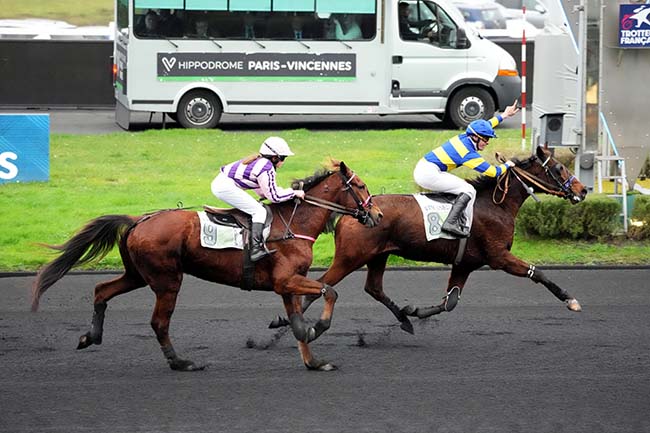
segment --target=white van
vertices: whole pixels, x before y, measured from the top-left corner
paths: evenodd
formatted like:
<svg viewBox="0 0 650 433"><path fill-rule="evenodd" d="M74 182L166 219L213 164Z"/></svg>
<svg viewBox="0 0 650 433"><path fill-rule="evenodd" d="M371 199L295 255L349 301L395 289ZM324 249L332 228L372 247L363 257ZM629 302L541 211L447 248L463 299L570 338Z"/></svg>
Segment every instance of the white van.
<svg viewBox="0 0 650 433"><path fill-rule="evenodd" d="M125 129L129 128L131 113L135 111L167 113L186 128L211 128L217 125L222 113L245 114L435 114L452 126L461 128L477 118L488 118L514 101L520 94L521 82L514 59L506 51L467 28L459 11L445 0L233 0L116 0L115 67L116 121Z"/></svg>

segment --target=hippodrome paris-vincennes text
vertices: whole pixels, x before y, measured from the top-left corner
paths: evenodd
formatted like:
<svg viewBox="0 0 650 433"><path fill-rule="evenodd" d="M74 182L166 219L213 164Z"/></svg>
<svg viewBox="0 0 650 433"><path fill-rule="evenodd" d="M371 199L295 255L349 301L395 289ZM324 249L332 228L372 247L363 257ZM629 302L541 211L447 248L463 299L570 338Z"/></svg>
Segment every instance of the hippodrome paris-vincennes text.
<svg viewBox="0 0 650 433"><path fill-rule="evenodd" d="M319 60L289 61L285 62L275 61L201 61L190 60L186 61L179 61L176 67L180 70L242 70L265 71L278 71L284 69L291 71L351 71L353 67L351 61L329 61Z"/></svg>

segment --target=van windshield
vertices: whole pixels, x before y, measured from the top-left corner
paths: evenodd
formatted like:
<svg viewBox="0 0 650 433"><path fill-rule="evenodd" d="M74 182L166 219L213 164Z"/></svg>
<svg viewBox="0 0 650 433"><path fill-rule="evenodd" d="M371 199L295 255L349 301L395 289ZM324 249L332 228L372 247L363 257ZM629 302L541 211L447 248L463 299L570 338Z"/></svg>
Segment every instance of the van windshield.
<svg viewBox="0 0 650 433"><path fill-rule="evenodd" d="M445 48L457 48L457 34L458 26L445 10L433 0L411 0L399 2L408 4L408 27L416 37L404 37L405 32L403 23L400 23L400 30L404 39L409 39L427 42ZM407 6L399 6L405 10Z"/></svg>

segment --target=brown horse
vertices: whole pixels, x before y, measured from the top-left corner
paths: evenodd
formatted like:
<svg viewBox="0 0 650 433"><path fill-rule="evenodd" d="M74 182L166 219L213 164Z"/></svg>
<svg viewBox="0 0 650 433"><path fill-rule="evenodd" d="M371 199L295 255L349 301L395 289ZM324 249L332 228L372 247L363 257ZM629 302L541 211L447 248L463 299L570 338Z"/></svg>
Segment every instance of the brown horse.
<svg viewBox="0 0 650 433"><path fill-rule="evenodd" d="M420 208L413 195L382 195L373 197L374 204L381 208L384 216L381 225L375 228L365 228L356 225L347 217L342 217L336 226L335 240L336 250L332 265L319 280L333 286L353 271L367 264L365 291L388 308L401 323L401 328L413 334L413 327L407 316L425 318L454 308L470 273L485 265L517 276L530 278L537 283L541 283L573 311L580 311L581 307L576 299L547 278L540 269L519 259L510 252L513 240L516 214L530 193L534 190L568 199L574 204L584 200L587 192L585 186L551 155L548 149L538 147L535 155L523 161L517 161L516 167L498 179L482 176L469 181L477 190L472 229L462 259L457 263L459 240L438 239L427 242ZM453 264L445 298L440 305L416 308L408 306L401 309L383 292L383 277L388 257L392 254L412 260ZM272 322L271 327L286 325L286 319L279 318ZM306 296L303 305L303 311L317 298Z"/></svg>
<svg viewBox="0 0 650 433"><path fill-rule="evenodd" d="M91 330L80 337L78 350L102 342L103 324L107 302L116 296L149 285L157 297L151 323L165 357L173 370L191 371L204 368L177 356L170 340L169 327L184 273L206 280L233 286L240 286L244 277L242 269L242 251L237 249L208 249L201 246L198 212L177 209L161 211L139 217L120 215L108 215L94 219L63 245L50 247L61 251L60 255L41 270L37 276L34 286L32 310L36 311L41 296L53 284L64 276L73 266L102 258L118 243L125 274L110 281L100 283L95 287L93 316ZM253 278L255 290L274 291L282 297L303 362L308 369L327 370L334 368L333 364L313 358L308 344L329 328L337 294L330 286L305 277L313 260L312 243L325 228L332 211L343 212L370 226L377 224L382 216L379 208L372 206L371 197L365 183L343 163L333 161L333 170L324 170L293 185L301 184L307 195L304 202L287 202L270 205L273 219L268 245L278 251L256 264ZM300 295L324 296L325 304L320 320L312 327L307 326L302 314ZM237 210L229 210L233 214L242 214Z"/></svg>

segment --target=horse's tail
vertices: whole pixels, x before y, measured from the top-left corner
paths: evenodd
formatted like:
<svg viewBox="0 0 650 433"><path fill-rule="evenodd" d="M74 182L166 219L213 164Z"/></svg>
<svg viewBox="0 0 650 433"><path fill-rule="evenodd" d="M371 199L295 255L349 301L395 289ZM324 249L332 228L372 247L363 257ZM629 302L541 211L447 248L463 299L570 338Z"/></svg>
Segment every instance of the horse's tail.
<svg viewBox="0 0 650 433"><path fill-rule="evenodd" d="M105 215L88 222L79 232L62 245L43 245L49 248L62 252L58 257L43 267L38 273L33 286L31 311L37 311L40 298L47 289L59 280L75 265L81 265L95 260L99 260L108 254L123 235L136 221L131 217L126 215Z"/></svg>

